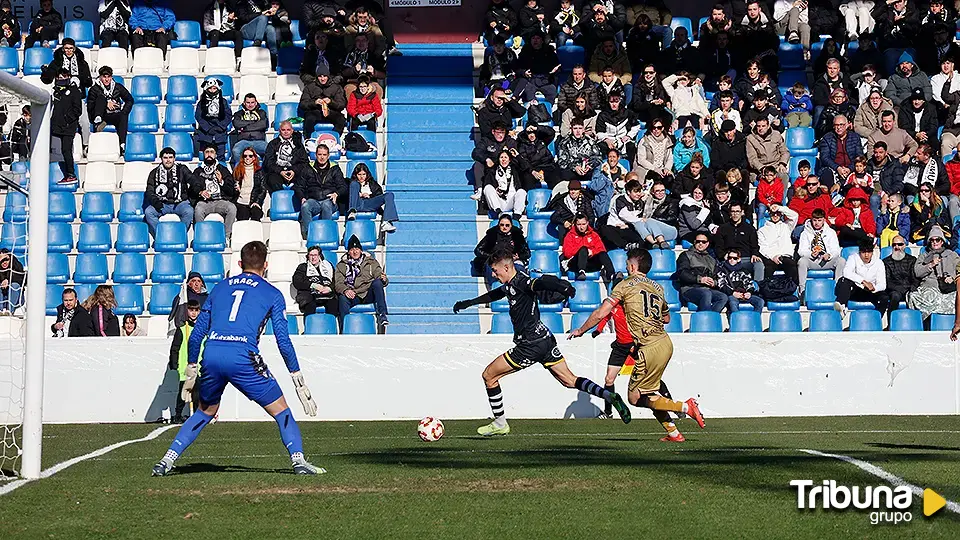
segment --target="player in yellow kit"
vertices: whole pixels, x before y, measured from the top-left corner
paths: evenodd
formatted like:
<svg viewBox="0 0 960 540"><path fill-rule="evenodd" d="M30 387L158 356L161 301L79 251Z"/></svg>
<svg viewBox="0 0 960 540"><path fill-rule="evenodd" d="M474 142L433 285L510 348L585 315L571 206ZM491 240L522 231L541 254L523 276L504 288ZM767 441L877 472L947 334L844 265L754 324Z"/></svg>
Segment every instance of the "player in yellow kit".
<svg viewBox="0 0 960 540"><path fill-rule="evenodd" d="M669 322L670 314L661 286L646 276L652 265L652 258L646 249L633 249L628 252L627 263L628 277L615 286L608 298L591 314L581 327L570 332L568 339L579 337L588 331L604 318L619 304L623 306L629 329L634 339L636 351L636 361L629 383L628 401L635 406L649 408L667 432L667 436L660 440L667 442L681 442L685 440L669 416L668 412L684 413L693 418L702 429L706 426L695 399L691 398L683 402L672 400L660 394L661 377L673 354L673 342L664 330L664 323Z"/></svg>

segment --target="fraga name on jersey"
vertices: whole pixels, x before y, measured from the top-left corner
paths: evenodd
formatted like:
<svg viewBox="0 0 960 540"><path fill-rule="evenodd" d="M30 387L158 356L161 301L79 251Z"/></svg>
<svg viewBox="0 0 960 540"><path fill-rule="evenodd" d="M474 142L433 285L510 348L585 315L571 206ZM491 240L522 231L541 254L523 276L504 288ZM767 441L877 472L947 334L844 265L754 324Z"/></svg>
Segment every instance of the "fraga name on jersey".
<svg viewBox="0 0 960 540"><path fill-rule="evenodd" d="M237 277L229 279L229 285L248 285L254 287L258 286L259 282L250 278L246 277Z"/></svg>

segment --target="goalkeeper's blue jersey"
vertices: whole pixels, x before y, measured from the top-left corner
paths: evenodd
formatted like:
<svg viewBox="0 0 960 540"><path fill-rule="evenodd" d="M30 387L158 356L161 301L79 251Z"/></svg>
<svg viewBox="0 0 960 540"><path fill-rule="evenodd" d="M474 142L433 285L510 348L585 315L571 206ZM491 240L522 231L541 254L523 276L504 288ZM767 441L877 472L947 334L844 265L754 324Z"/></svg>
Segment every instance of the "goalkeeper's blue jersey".
<svg viewBox="0 0 960 540"><path fill-rule="evenodd" d="M268 320L271 320L278 347L289 371L299 371L299 366L295 351L289 337L285 314L286 302L281 292L262 277L251 273L243 273L237 276L225 279L215 286L203 306L189 341L188 352L188 362L196 362L204 339L204 363L211 361L233 361L238 358L248 361L250 354L259 354L259 339Z"/></svg>

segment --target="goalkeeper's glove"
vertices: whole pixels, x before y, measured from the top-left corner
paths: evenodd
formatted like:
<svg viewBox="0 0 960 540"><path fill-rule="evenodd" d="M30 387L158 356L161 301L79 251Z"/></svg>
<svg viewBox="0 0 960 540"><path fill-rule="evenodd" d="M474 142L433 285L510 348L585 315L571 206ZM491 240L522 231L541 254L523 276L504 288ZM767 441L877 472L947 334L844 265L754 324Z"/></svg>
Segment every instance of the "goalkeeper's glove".
<svg viewBox="0 0 960 540"><path fill-rule="evenodd" d="M312 395L309 389L305 384L303 377L300 371L290 373L299 399L300 400L305 412L309 416L316 416L317 412L317 407L312 397Z"/></svg>
<svg viewBox="0 0 960 540"><path fill-rule="evenodd" d="M181 400L187 403L192 402L192 393L196 383L198 371L198 363L188 363L185 369L186 378L183 384L181 395Z"/></svg>
<svg viewBox="0 0 960 540"><path fill-rule="evenodd" d="M455 303L453 307L454 313L458 313L462 310L472 306L473 304L466 300L462 300Z"/></svg>

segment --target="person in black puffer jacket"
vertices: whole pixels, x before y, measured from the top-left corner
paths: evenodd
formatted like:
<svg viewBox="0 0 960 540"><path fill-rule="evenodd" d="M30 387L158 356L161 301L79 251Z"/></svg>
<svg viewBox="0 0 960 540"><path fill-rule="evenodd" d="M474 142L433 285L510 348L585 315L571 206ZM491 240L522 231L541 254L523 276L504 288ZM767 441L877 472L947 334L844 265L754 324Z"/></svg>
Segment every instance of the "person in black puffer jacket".
<svg viewBox="0 0 960 540"><path fill-rule="evenodd" d="M526 128L518 137L517 148L518 155L516 161L521 173L521 182L525 190L541 188L544 181L551 188L557 184L560 180L554 158L548 147L555 137L554 128L547 126L539 126L529 123Z"/></svg>
<svg viewBox="0 0 960 540"><path fill-rule="evenodd" d="M536 99L535 95L537 91L542 93L545 100L552 105L555 101L557 96L556 74L561 67L559 59L554 49L548 45L542 32L537 31L530 36L529 41L521 50L517 62L516 92L524 102L530 102Z"/></svg>
<svg viewBox="0 0 960 540"><path fill-rule="evenodd" d="M488 281L492 281L492 274L487 259L494 253L504 249L510 251L515 257L515 261L522 268L529 260L531 254L525 238L521 229L513 224L510 214L503 214L499 219L497 224L487 230L484 236L477 245L475 249L475 259L473 263L476 273L487 277Z"/></svg>
<svg viewBox="0 0 960 540"><path fill-rule="evenodd" d="M74 169L73 147L74 137L77 132L82 111L82 91L72 81L70 71L63 67L59 73L54 86L53 95L53 110L50 128L51 135L60 141L61 158L60 167L64 177L61 183L69 183L76 182L77 178Z"/></svg>
<svg viewBox="0 0 960 540"><path fill-rule="evenodd" d="M499 35L504 37L516 35L519 30L518 25L518 15L506 0L492 0L485 14L483 35L487 40L491 40L495 36Z"/></svg>
<svg viewBox="0 0 960 540"><path fill-rule="evenodd" d="M508 96L502 88L494 88L484 101L475 109L480 133L484 135L491 133L494 125L499 122L506 126L511 126L514 118L522 118L526 113L526 109L511 96Z"/></svg>
<svg viewBox="0 0 960 540"><path fill-rule="evenodd" d="M575 179L569 181L567 187L568 191L554 196L543 209L553 211L551 222L557 225L559 230L559 239L562 244L564 238L574 224L576 214L582 214L586 216L592 227L595 223L595 213L592 206L592 196L587 190L583 190L581 182Z"/></svg>

